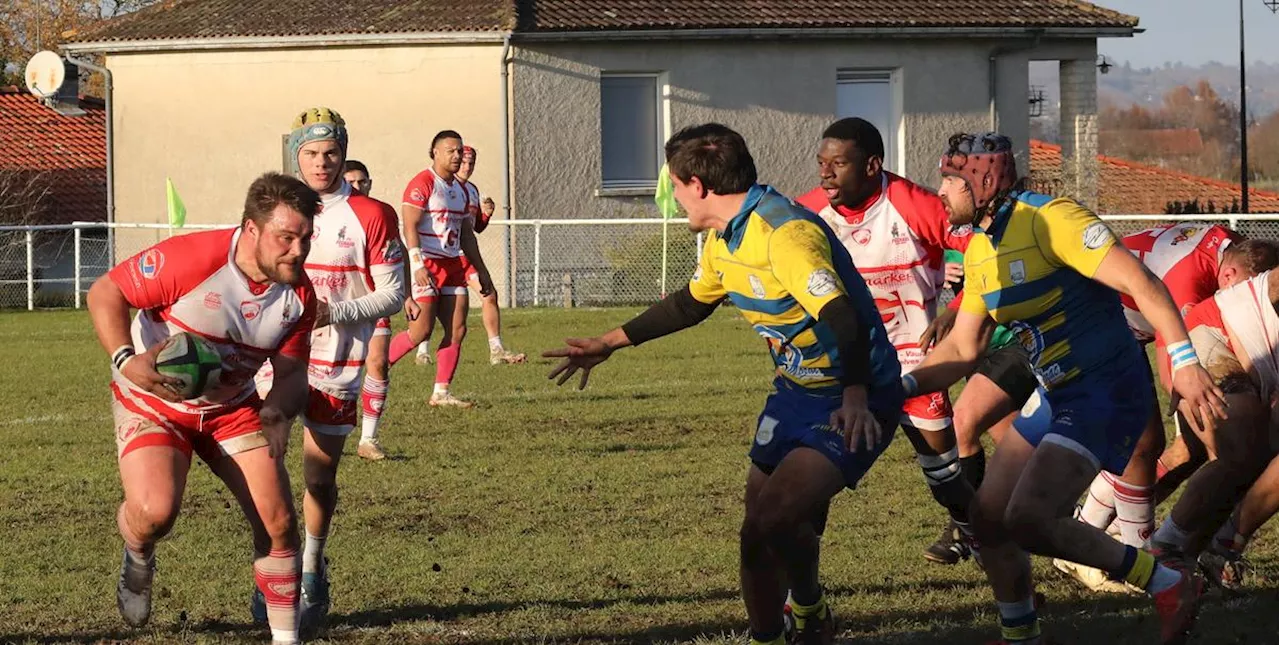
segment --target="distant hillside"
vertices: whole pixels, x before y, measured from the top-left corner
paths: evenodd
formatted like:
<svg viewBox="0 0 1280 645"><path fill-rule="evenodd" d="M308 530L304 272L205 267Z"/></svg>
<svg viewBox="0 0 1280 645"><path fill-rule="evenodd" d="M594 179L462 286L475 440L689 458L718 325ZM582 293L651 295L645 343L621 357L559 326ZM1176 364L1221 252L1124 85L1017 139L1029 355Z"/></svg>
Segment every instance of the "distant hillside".
<svg viewBox="0 0 1280 645"><path fill-rule="evenodd" d="M1239 67L1213 63L1197 66L1167 63L1159 68L1134 68L1121 61L1115 64L1107 74L1098 74L1098 98L1100 107L1111 105L1124 108L1137 103L1148 108L1158 107L1167 92L1181 85L1193 87L1201 79L1207 79L1222 98L1233 103L1238 103ZM1033 135L1048 141L1057 141L1059 87L1057 63L1032 63L1029 72L1029 84L1044 91L1045 98L1041 117L1031 119ZM1254 119L1262 119L1280 107L1280 64L1253 63L1248 69L1249 92L1247 96L1249 110Z"/></svg>
<svg viewBox="0 0 1280 645"><path fill-rule="evenodd" d="M1202 78L1208 79L1219 94L1234 100L1238 95L1239 67L1212 63L1194 67L1181 64L1170 64L1157 68L1132 68L1126 63L1118 63L1105 74L1098 74L1099 98L1101 105L1110 102L1124 108L1135 103L1149 107L1160 102L1165 93L1180 85L1192 86ZM1259 117L1280 108L1280 65L1255 63L1248 68L1249 91L1248 96L1250 111ZM1057 65L1050 63L1033 63L1030 68L1030 85L1042 86L1046 93L1046 110L1051 107L1056 108L1058 100L1058 80Z"/></svg>

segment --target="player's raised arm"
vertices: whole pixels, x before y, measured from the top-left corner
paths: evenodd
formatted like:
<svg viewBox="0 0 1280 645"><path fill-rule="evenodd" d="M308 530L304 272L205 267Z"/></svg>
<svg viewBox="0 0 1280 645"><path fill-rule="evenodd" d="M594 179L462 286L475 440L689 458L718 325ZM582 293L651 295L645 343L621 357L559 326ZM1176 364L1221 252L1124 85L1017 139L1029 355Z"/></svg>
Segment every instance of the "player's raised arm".
<svg viewBox="0 0 1280 645"><path fill-rule="evenodd" d="M1226 402L1223 394L1200 364L1190 340L1183 320L1166 286L1143 265L1141 261L1117 241L1107 225L1085 208L1071 202L1063 202L1043 210L1050 212L1038 216L1034 223L1036 233L1059 262L1096 281L1132 298L1139 310L1160 336L1167 341L1166 349L1171 359L1174 400L1170 402L1176 410L1177 398L1185 398L1207 418L1210 414L1226 419Z"/></svg>
<svg viewBox="0 0 1280 645"><path fill-rule="evenodd" d="M954 317L949 329L941 332L941 338L919 366L903 377L903 384L908 396L945 390L953 384L972 373L989 341L993 323L990 319L986 306L977 289L970 291L968 283L971 279L966 275L966 295L957 295L960 304L953 309ZM927 337L936 329L932 326L925 332ZM922 338L922 345L925 339L932 342L932 338Z"/></svg>

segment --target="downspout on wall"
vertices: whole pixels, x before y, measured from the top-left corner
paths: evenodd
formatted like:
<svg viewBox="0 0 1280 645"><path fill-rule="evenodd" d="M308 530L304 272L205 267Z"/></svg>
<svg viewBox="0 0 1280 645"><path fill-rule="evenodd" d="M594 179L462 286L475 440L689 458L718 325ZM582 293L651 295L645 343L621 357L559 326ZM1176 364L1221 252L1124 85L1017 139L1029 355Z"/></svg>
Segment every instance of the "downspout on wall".
<svg viewBox="0 0 1280 645"><path fill-rule="evenodd" d="M509 60L511 32L503 36L500 62L501 66L500 75L501 88L500 93L501 113L502 165L502 207L505 219L510 220L512 216L511 201L512 192L511 175L510 117L509 98ZM508 299L504 306L511 307L516 306L516 272L513 262L515 237L512 225L504 226L505 241L504 246L506 266L508 276L507 293Z"/></svg>
<svg viewBox="0 0 1280 645"><path fill-rule="evenodd" d="M113 85L112 74L110 70L92 63L66 55L65 60L79 68L101 73L105 78L104 105L105 110L106 198L106 215L108 224L112 224L116 221L115 217L114 190L114 135L113 121L114 117L112 97L113 93ZM115 264L114 229L109 226L107 230L107 247L108 257L111 264Z"/></svg>

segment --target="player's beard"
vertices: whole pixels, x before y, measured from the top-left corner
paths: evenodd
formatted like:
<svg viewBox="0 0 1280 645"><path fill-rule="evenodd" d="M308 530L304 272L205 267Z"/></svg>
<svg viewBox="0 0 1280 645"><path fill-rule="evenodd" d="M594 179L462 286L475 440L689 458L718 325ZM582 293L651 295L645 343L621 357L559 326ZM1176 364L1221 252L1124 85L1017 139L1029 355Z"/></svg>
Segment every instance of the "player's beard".
<svg viewBox="0 0 1280 645"><path fill-rule="evenodd" d="M972 200L969 201L967 213L963 213L955 211L948 199L943 199L942 202L948 218L948 223L953 227L959 227L967 225L976 225L978 216L977 209L973 205Z"/></svg>
<svg viewBox="0 0 1280 645"><path fill-rule="evenodd" d="M305 275L302 256L287 260L287 256L281 256L273 261L266 258L259 252L256 257L259 268L267 277L269 281L293 286L297 286L303 282Z"/></svg>

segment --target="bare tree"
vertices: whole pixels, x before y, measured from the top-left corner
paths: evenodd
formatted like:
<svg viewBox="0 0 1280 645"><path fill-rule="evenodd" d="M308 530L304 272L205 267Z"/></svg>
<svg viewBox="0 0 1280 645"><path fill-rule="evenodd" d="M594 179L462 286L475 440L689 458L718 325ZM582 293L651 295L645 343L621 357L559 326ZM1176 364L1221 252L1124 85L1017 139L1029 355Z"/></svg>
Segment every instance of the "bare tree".
<svg viewBox="0 0 1280 645"><path fill-rule="evenodd" d="M152 4L156 0L2 0L0 4L0 84L22 85L22 68L33 54L42 49L51 50L87 28L104 20L116 17ZM92 85L87 91L95 94Z"/></svg>
<svg viewBox="0 0 1280 645"><path fill-rule="evenodd" d="M0 169L0 225L28 225L41 223L42 217L51 206L48 176L44 172L26 170Z"/></svg>

